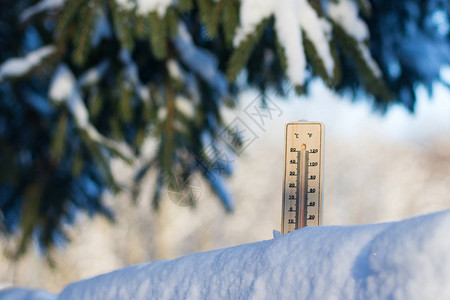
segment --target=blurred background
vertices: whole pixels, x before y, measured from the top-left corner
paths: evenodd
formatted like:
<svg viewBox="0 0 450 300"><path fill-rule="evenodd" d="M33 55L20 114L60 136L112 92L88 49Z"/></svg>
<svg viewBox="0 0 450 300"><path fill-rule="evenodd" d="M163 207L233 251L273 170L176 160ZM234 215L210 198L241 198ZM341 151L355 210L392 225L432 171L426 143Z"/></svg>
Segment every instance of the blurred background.
<svg viewBox="0 0 450 300"><path fill-rule="evenodd" d="M136 204L127 195L107 196L107 203L120 212L114 225L103 217L90 218L86 215L80 217L76 226L70 229L71 244L53 252L56 268L52 270L37 250L29 251L19 262L11 262L3 256L0 261L0 280L5 284L44 288L57 293L70 282L133 264L162 259L171 259L192 253L233 246L272 238L272 230L280 230L284 135L284 124L289 121L303 119L323 121L325 125L324 186L323 225L352 225L394 221L417 215L450 208L450 109L448 88L437 85L432 100L420 89L416 113L412 114L399 107L393 107L385 116L373 112L373 108L366 102L355 103L349 98L338 98L320 82L315 82L309 97L290 95L288 99L273 98L284 113L270 122L264 133L253 126L259 137L234 159L234 174L229 181L229 187L236 202L235 212L227 214L207 184L200 178L195 184L202 189L196 207L179 207L165 193L159 212L151 210L152 180L148 180ZM241 94L239 107L244 108L259 95L253 90ZM125 181L132 172L117 160L115 169ZM245 114L241 108L237 115L245 119ZM230 113L230 120L236 115Z"/></svg>
<svg viewBox="0 0 450 300"><path fill-rule="evenodd" d="M24 286L58 293L68 283L130 265L271 239L274 230L280 230L282 194L284 127L287 122L300 120L321 121L325 126L323 221L325 226L357 225L393 221L450 208L450 40L449 3L445 0L404 0L269 1L249 0L22 0L0 2L0 249L0 288Z"/></svg>

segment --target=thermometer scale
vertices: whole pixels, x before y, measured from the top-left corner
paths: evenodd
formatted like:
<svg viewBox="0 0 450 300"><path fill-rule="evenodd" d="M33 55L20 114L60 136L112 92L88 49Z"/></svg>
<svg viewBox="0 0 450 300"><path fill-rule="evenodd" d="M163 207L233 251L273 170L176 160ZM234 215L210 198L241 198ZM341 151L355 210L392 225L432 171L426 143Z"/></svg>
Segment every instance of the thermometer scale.
<svg viewBox="0 0 450 300"><path fill-rule="evenodd" d="M286 124L285 136L284 170L282 216L281 233L284 234L294 230L309 226L317 226L321 225L322 220L322 202L323 168L323 145L324 127L322 123L318 122L291 122Z"/></svg>

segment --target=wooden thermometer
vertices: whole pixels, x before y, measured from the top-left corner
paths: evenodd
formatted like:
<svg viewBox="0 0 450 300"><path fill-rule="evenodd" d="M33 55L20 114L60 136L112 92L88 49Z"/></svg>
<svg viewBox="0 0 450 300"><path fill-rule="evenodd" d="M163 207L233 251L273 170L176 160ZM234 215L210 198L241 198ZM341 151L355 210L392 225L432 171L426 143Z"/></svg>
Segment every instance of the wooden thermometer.
<svg viewBox="0 0 450 300"><path fill-rule="evenodd" d="M302 122L291 122L286 124L285 133L284 169L281 232L283 234L308 226L319 226L322 222L322 199L323 177L323 156L324 134L324 125L319 122Z"/></svg>

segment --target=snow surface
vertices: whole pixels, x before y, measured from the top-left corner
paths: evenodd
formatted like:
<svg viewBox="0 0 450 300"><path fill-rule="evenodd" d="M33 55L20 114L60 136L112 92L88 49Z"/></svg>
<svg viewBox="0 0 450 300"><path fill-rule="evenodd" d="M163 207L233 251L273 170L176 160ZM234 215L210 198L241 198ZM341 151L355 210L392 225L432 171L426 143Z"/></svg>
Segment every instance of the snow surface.
<svg viewBox="0 0 450 300"><path fill-rule="evenodd" d="M57 299L57 295L52 294L46 291L37 289L36 290L32 290L23 288L8 288L4 290L0 290L0 299L5 300L55 300Z"/></svg>
<svg viewBox="0 0 450 300"><path fill-rule="evenodd" d="M40 64L43 60L54 54L56 50L55 46L49 45L40 48L36 50L29 53L24 57L11 58L3 62L0 66L0 82L6 79L13 78L17 78L25 75Z"/></svg>
<svg viewBox="0 0 450 300"><path fill-rule="evenodd" d="M398 222L357 226L329 226L305 228L270 240L207 252L193 254L173 260L163 260L129 267L68 285L60 294L59 299L264 299L450 299L450 209L441 212L417 217Z"/></svg>

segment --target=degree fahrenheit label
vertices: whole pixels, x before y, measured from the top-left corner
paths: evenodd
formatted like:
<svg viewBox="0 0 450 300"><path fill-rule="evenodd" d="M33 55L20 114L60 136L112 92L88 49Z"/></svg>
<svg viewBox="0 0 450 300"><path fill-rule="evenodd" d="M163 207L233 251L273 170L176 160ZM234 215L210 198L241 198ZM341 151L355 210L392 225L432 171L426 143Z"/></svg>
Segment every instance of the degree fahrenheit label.
<svg viewBox="0 0 450 300"><path fill-rule="evenodd" d="M284 170L281 233L283 234L308 226L316 226L321 225L322 213L323 150L323 145L324 127L322 123L316 122L291 122L286 124L285 135Z"/></svg>

